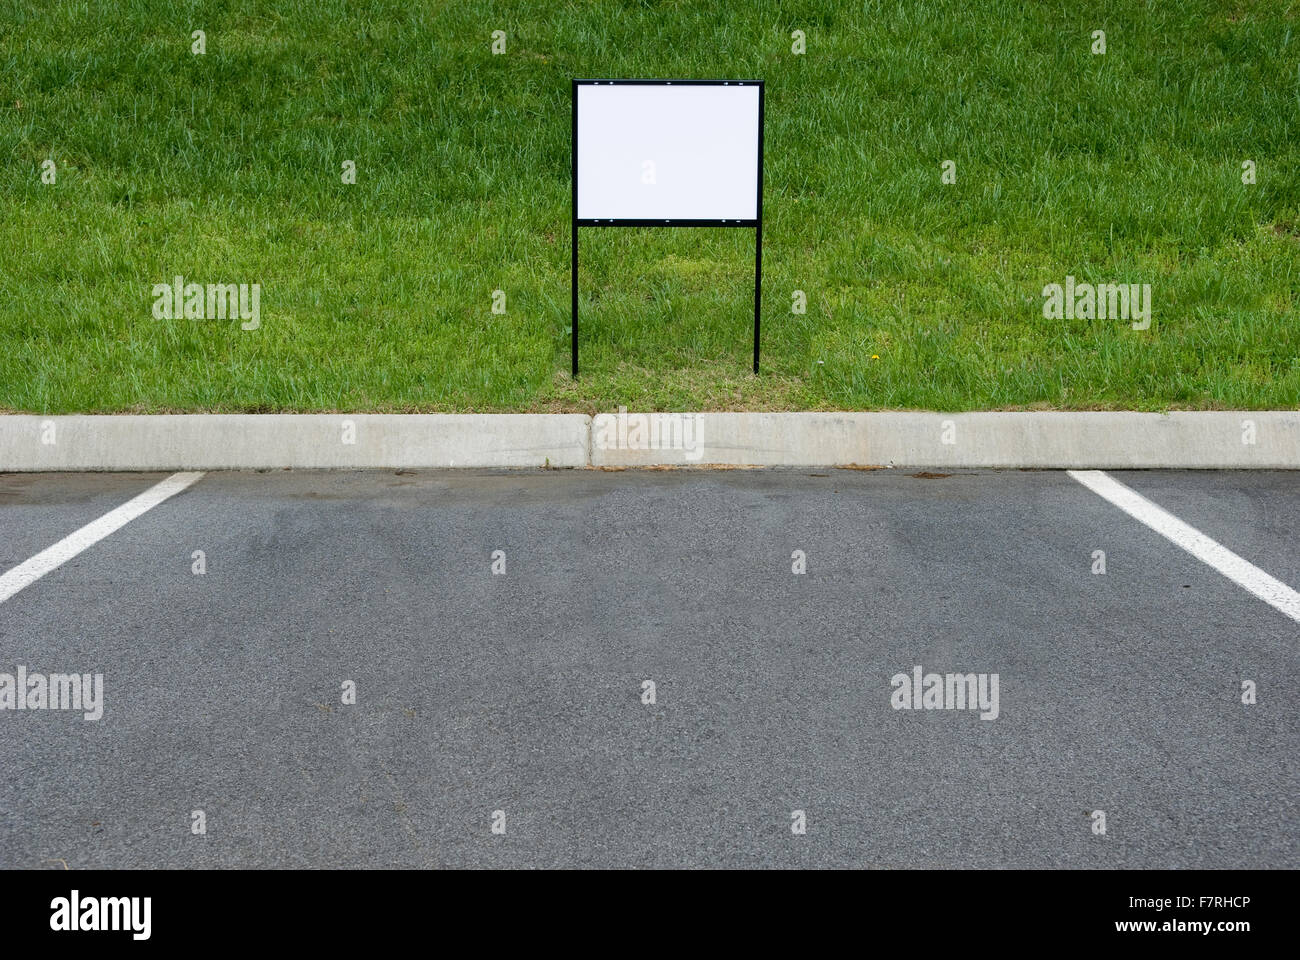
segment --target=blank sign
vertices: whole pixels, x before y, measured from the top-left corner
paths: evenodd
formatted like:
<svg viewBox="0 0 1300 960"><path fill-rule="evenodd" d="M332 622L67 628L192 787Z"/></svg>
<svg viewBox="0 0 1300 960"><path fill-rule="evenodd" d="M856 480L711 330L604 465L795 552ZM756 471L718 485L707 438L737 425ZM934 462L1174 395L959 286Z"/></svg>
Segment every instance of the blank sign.
<svg viewBox="0 0 1300 960"><path fill-rule="evenodd" d="M758 176L760 145L760 89L757 83L577 83L577 220L708 220L755 221L758 216Z"/></svg>

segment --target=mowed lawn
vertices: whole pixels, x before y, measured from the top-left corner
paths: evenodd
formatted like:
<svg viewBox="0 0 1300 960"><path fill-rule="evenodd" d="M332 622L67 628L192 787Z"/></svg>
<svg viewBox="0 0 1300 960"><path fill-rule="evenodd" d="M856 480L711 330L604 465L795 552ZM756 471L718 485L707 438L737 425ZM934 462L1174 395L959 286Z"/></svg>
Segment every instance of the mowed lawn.
<svg viewBox="0 0 1300 960"><path fill-rule="evenodd" d="M0 410L51 413L131 411L586 411L636 409L1296 408L1300 402L1300 3L1295 0L1154 2L711 3L213 2L0 2ZM570 78L577 77L760 78L767 82L762 374L751 374L753 231L722 228L582 231L582 377L569 378ZM260 283L261 328L245 332L237 320L155 320L152 287L179 275L197 283ZM1151 284L1151 328L1113 319L1045 319L1042 289L1075 281ZM191 53L193 30L205 31L206 53ZM807 295L806 313L791 312L796 289ZM505 31L505 54L491 52L495 30ZM342 182L344 161L355 162L356 184ZM505 313L492 313L495 290L505 293Z"/></svg>

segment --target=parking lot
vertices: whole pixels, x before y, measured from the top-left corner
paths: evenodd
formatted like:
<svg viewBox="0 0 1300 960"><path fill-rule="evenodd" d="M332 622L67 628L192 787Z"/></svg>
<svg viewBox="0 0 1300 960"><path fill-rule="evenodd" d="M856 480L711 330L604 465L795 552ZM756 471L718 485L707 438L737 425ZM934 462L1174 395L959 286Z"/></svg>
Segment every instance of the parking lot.
<svg viewBox="0 0 1300 960"><path fill-rule="evenodd" d="M1300 484L1295 473L1154 471L1105 473L1279 583L1266 601L1063 471L770 470L296 471L207 473L18 586L0 604L0 672L102 674L103 717L56 709L0 710L0 867L774 866L781 867L1299 867L1300 622L1286 611L1300 579ZM0 576L166 480L166 474L0 474ZM896 709L896 676L924 673L998 676L996 718L971 708Z"/></svg>

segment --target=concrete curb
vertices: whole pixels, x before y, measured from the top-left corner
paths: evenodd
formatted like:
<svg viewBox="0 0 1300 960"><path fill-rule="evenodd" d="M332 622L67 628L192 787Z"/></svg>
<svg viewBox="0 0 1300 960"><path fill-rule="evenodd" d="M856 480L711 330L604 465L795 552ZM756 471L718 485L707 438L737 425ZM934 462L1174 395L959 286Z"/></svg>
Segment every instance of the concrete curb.
<svg viewBox="0 0 1300 960"><path fill-rule="evenodd" d="M1300 412L1177 412L1166 414L1126 412L850 413L718 413L669 415L601 414L593 422L592 463L596 466L686 465L692 462L781 466L866 465L1013 468L1300 468ZM664 419L678 417L680 426Z"/></svg>
<svg viewBox="0 0 1300 960"><path fill-rule="evenodd" d="M0 471L249 469L256 468L342 468L523 467L577 467L586 466L590 418L585 415L439 415L313 414L309 415L233 415L0 417Z"/></svg>
<svg viewBox="0 0 1300 960"><path fill-rule="evenodd" d="M1221 468L1300 469L1300 411L1134 413L1130 412L854 413L739 413L639 414L622 412L591 417L577 414L384 415L380 414L108 416L0 416L0 471L246 469L262 468L623 467L670 466L864 466L986 468Z"/></svg>

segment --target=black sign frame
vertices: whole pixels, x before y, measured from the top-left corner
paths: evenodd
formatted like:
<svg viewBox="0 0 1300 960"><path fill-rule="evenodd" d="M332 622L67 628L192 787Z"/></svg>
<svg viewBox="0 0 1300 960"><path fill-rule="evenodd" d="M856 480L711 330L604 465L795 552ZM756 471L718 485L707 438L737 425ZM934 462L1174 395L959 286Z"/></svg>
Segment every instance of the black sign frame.
<svg viewBox="0 0 1300 960"><path fill-rule="evenodd" d="M578 265L579 261L579 228L586 227L729 227L754 228L755 236L754 326L753 371L759 373L762 247L764 119L765 84L763 80L574 79L572 85L571 184L572 188L571 233L571 333L572 377L577 379L579 367ZM584 85L757 86L759 94L758 107L757 199L756 219L578 219L578 87Z"/></svg>

